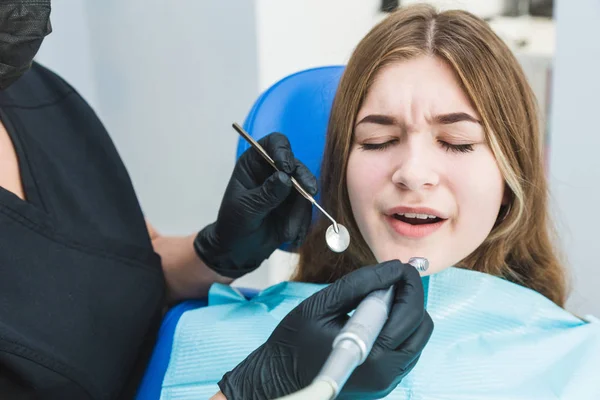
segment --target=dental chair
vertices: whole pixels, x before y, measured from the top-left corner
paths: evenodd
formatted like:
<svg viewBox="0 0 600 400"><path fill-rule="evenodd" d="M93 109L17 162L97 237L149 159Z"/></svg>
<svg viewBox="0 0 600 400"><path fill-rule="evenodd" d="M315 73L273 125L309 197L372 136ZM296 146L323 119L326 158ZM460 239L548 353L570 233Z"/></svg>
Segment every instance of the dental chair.
<svg viewBox="0 0 600 400"><path fill-rule="evenodd" d="M243 127L254 139L258 140L272 132L280 132L286 135L290 141L294 155L306 165L316 177L319 177L320 165L324 148L326 131L331 108L337 87L343 71L343 66L329 66L304 70L293 74L277 82L267 90L256 100L245 121ZM186 311L201 307L207 306L207 299L198 299L183 302L174 307L166 314L159 331L155 348L136 397L139 400L159 400L163 379L170 360L173 339L179 319ZM244 139L240 138L237 149L237 159L250 145ZM251 298L259 292L255 289L237 288L247 298ZM289 250L284 245L281 250Z"/></svg>

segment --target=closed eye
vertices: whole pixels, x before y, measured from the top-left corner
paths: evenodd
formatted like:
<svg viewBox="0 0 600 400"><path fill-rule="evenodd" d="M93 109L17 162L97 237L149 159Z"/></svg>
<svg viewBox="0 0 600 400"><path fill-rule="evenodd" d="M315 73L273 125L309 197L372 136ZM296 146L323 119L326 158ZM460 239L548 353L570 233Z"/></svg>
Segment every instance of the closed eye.
<svg viewBox="0 0 600 400"><path fill-rule="evenodd" d="M452 144L442 141L438 141L446 151L451 152L462 153L466 153L470 152L474 150L473 144ZM393 145L399 140L396 139L381 143L365 143L360 146L362 150L384 150Z"/></svg>
<svg viewBox="0 0 600 400"><path fill-rule="evenodd" d="M361 144L360 148L363 150L384 150L389 147L396 143L397 143L398 139L394 139L386 142L380 143L365 143Z"/></svg>
<svg viewBox="0 0 600 400"><path fill-rule="evenodd" d="M439 141L439 142L446 151L450 152L462 153L466 153L470 152L474 150L473 144L451 144L443 141Z"/></svg>

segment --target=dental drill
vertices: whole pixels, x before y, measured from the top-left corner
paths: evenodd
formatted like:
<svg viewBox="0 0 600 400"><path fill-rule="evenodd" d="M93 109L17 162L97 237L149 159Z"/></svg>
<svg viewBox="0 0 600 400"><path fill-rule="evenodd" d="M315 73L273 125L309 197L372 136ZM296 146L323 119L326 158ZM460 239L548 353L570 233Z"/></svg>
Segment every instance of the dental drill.
<svg viewBox="0 0 600 400"><path fill-rule="evenodd" d="M365 361L388 318L394 298L394 285L393 287L372 292L359 304L354 313L334 340L332 345L333 349L318 375L308 387L292 394L282 397L276 400L331 400L336 398L354 370ZM413 257L408 262L420 272L426 271L429 266L428 260L420 257Z"/></svg>

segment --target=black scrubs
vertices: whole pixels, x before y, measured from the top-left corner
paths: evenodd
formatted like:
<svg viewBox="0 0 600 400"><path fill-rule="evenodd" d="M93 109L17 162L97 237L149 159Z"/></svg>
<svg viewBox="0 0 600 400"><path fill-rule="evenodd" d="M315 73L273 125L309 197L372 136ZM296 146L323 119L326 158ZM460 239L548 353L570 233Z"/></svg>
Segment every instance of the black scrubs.
<svg viewBox="0 0 600 400"><path fill-rule="evenodd" d="M153 251L142 213L128 174L105 129L93 111L77 92L58 76L35 63L32 69L6 90L0 93L0 117L16 149L26 201L0 187L0 398L81 399L119 399L132 398L148 360L160 321L164 292L164 283L159 256Z"/></svg>

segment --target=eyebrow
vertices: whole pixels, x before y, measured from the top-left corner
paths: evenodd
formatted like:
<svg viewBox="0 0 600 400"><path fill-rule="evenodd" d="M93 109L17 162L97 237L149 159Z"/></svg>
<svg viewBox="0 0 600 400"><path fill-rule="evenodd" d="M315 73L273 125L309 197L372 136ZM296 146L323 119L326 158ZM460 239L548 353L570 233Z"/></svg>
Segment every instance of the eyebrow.
<svg viewBox="0 0 600 400"><path fill-rule="evenodd" d="M456 112L454 113L442 114L434 116L433 119L434 123L441 125L446 125L464 121L482 124L479 120L465 112ZM359 121L356 125L364 123L372 123L382 125L392 125L405 126L395 118L388 115L374 114L370 114Z"/></svg>
<svg viewBox="0 0 600 400"><path fill-rule="evenodd" d="M481 124L481 121L470 115L464 112L458 112L454 113L445 114L434 116L433 120L438 124L444 125L449 124L465 121Z"/></svg>

